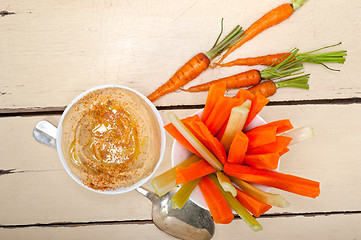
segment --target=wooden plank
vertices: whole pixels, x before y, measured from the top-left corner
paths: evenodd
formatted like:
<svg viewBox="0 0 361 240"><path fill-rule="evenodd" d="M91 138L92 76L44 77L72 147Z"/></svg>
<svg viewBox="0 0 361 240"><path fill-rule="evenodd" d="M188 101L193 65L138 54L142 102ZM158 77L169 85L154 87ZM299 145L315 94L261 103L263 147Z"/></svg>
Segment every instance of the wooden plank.
<svg viewBox="0 0 361 240"><path fill-rule="evenodd" d="M265 230L256 233L249 229L247 225L240 219L235 220L231 224L225 225L217 224L215 230L215 236L211 239L252 239L259 240L268 239L272 240L287 239L303 240L304 239L326 239L330 240L349 239L358 239L361 234L360 226L361 214L344 214L340 215L317 216L309 217L301 216L287 217L265 218L259 219ZM89 225L74 227L34 227L6 229L0 229L0 237L3 239L63 239L127 239L175 239L161 231L152 224L120 224L98 225Z"/></svg>
<svg viewBox="0 0 361 240"><path fill-rule="evenodd" d="M143 0L121 1L66 1L42 0L34 2L5 0L0 3L0 8L16 14L1 16L0 27L1 34L0 39L0 71L1 75L0 92L0 109L5 112L9 109L24 109L40 107L64 107L77 95L84 90L101 84L119 84L131 87L146 95L163 83L183 64L192 56L200 51L206 52L212 45L219 32L220 19L224 16L226 33L238 23L246 28L266 12L282 3L289 2L285 0L269 1L234 0L225 2L213 1L151 1ZM325 3L321 1L309 1L288 20L262 34L246 44L231 56L229 60L242 56L253 56L286 51L298 46L303 52L342 41L344 45L336 49L347 49L350 53L344 66L331 66L341 69L341 72L331 72L319 66L306 65L306 72L311 73L310 90L283 89L271 99L280 101L310 99L361 98L361 89L357 77L361 70L358 66L361 52L358 42L360 38L361 4L358 0L352 0L345 4L341 1L332 0ZM192 104L204 104L206 93L193 94L177 92L155 102L157 106ZM196 84L201 83L248 69L240 67L208 70L192 83Z"/></svg>
<svg viewBox="0 0 361 240"><path fill-rule="evenodd" d="M44 119L44 115L39 117L16 117L0 118L0 132L7 138L0 138L0 169L9 170L8 174L0 175L0 191L2 195L0 207L0 224L5 225L31 224L36 223L105 221L142 220L150 220L151 205L148 200L136 192L113 196L97 194L80 187L66 174L61 165L55 150L51 149L36 142L32 138L31 131L37 122ZM269 214L339 212L348 211L360 211L361 195L360 191L361 175L359 174L361 149L359 121L361 117L361 104L351 105L316 105L294 106L274 106L265 108L261 116L268 121L286 118L290 118L295 127L310 125L314 127L316 136L310 140L291 146L291 151L282 157L280 171L319 181L321 182L321 196L315 199L307 198L276 190L271 191L284 195L291 203L291 207L285 209L275 208L271 210ZM170 162L172 139L167 134L167 147L165 156L156 176L171 166ZM195 112L197 110L176 110L175 113L180 117L184 117ZM56 122L59 116L48 116L49 120ZM166 111L161 112L166 124ZM150 187L149 181L145 186Z"/></svg>

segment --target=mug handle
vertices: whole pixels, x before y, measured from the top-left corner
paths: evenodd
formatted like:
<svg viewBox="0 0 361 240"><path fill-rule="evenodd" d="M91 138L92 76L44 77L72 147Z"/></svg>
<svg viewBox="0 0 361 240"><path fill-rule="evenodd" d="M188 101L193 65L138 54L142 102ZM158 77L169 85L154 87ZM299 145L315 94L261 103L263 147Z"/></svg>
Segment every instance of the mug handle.
<svg viewBox="0 0 361 240"><path fill-rule="evenodd" d="M43 121L38 122L34 128L33 133L33 135L34 139L41 143L54 148L57 148L56 144L57 128L51 123L45 120L41 120Z"/></svg>

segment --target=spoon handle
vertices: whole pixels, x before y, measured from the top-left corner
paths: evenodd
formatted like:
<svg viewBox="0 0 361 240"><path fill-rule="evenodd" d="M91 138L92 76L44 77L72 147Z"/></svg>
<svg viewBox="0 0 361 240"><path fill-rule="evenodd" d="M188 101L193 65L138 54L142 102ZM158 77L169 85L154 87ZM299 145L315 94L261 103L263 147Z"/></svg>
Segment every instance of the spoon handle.
<svg viewBox="0 0 361 240"><path fill-rule="evenodd" d="M146 197L151 201L157 200L159 198L156 194L145 189L141 187L137 187L139 188L134 189Z"/></svg>

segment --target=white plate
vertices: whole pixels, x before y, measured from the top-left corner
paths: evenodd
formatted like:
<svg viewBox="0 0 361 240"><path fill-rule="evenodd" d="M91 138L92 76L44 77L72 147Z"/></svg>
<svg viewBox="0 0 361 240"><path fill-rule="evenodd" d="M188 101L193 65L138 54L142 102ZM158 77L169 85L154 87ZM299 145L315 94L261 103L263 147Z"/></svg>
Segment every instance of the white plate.
<svg viewBox="0 0 361 240"><path fill-rule="evenodd" d="M186 160L188 158L194 154L192 153L176 140L174 140L172 148L172 166L175 166ZM194 190L190 196L190 200L192 201L199 206L205 209L209 210L208 206L198 186L194 189ZM258 114L253 120L245 129L245 131L247 131L258 126L266 124L266 120L262 119ZM256 184L251 184L258 188L264 191L270 191L271 188L267 186ZM203 109L198 111L194 114L196 114L201 117L203 110ZM277 169L274 171L278 171L278 167Z"/></svg>

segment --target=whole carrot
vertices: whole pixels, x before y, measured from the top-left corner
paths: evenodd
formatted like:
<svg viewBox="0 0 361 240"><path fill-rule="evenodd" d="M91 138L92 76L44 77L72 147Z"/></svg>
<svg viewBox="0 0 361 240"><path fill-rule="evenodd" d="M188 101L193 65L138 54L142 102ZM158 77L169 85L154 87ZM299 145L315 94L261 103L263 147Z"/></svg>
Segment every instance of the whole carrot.
<svg viewBox="0 0 361 240"><path fill-rule="evenodd" d="M180 89L184 91L193 92L208 91L213 84L221 82L225 82L227 89L241 88L255 85L260 83L264 79L268 79L284 77L291 75L299 70L303 69L303 67L298 60L294 60L294 56L298 51L298 49L293 49L288 55L285 59L275 66L271 66L261 71L254 69L237 74L230 76L222 78L199 85L193 86L187 89Z"/></svg>
<svg viewBox="0 0 361 240"><path fill-rule="evenodd" d="M154 101L163 96L178 89L197 77L205 70L209 67L210 61L212 60L226 49L236 42L240 40L243 33L242 28L238 25L217 45L218 38L214 47L206 53L199 53L193 57L186 63L165 83L149 95L148 96L149 101Z"/></svg>
<svg viewBox="0 0 361 240"><path fill-rule="evenodd" d="M295 0L290 4L283 4L270 11L263 16L255 22L246 30L244 34L245 36L239 41L228 49L226 53L216 62L221 63L227 56L245 43L253 38L265 30L269 28L282 22L290 17L296 9L303 5L306 0Z"/></svg>
<svg viewBox="0 0 361 240"><path fill-rule="evenodd" d="M244 58L239 58L230 62L217 64L218 66L223 67L242 66L248 66L263 65L268 66L277 64L287 57L288 53L279 53L275 54L271 54L263 56Z"/></svg>
<svg viewBox="0 0 361 240"><path fill-rule="evenodd" d="M347 52L346 50L328 52L318 53L314 53L321 50L342 44L340 43L323 47L315 50L303 53L299 53L295 55L295 59L297 59L303 63L311 63L324 65L326 68L331 69L324 64L328 63L344 63ZM279 53L275 54L271 54L263 56L244 58L239 58L230 62L217 64L217 65L221 67L244 66L264 65L268 66L275 65L279 63L287 57L290 53ZM334 68L330 70L335 70Z"/></svg>
<svg viewBox="0 0 361 240"><path fill-rule="evenodd" d="M270 81L265 81L254 86L248 89L251 93L255 95L257 93L261 94L262 95L267 98L275 94L278 88L287 87L291 87L305 89L309 89L308 81L310 74L306 74L294 78L283 80L278 82Z"/></svg>
<svg viewBox="0 0 361 240"><path fill-rule="evenodd" d="M202 84L190 87L191 88L186 89L182 89L183 91L192 92L208 91L213 84L221 82L225 82L226 84L227 89L232 89L246 87L258 84L262 79L260 71L256 70L257 69L254 69L234 75L222 78L215 80Z"/></svg>

